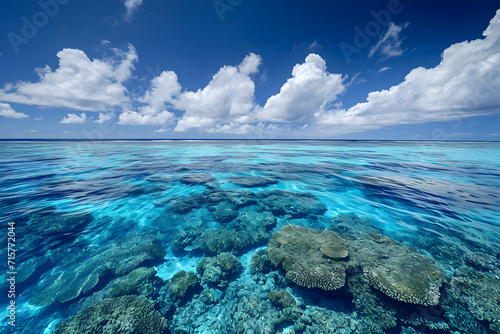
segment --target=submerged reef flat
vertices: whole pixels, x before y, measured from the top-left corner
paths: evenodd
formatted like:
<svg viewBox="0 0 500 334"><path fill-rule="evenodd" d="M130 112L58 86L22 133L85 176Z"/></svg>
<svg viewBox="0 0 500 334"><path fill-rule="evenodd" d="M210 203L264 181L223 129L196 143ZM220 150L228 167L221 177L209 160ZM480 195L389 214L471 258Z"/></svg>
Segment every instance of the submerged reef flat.
<svg viewBox="0 0 500 334"><path fill-rule="evenodd" d="M60 143L50 149L39 143L36 150L27 148L2 158L27 167L14 176L5 163L0 165L0 204L3 214L16 225L16 329L0 323L0 332L20 334L44 333L275 334L500 334L500 236L497 223L500 194L496 186L500 171L490 159L498 150L474 146L475 161L444 144L439 154L423 154L424 150L406 143L393 143L389 146L372 143L297 143L241 146L227 143L160 145L101 143L82 155ZM4 272L1 287L9 288ZM418 162L408 158L420 153ZM471 152L464 142L460 150Z"/></svg>
<svg viewBox="0 0 500 334"><path fill-rule="evenodd" d="M430 330L449 331L453 333L499 333L499 278L481 271L496 272L497 259L475 252L464 259L470 266L458 270L455 275L448 274L430 256L385 235L366 218L352 213L336 215L329 224L324 218L325 206L311 194L277 190L252 192L212 188L188 195L165 206L164 219L154 221L159 233L142 233L117 243L111 243L95 253L89 250L90 259L83 255L66 264L65 271L55 269L36 289L30 302L36 305L47 305L57 300L62 303L77 300L74 307L69 307L70 318L60 323L53 333L76 333L92 330L104 333L264 333L384 333L400 326L400 333L415 333ZM158 263L167 251L161 246L165 242L181 256L199 256L195 271L181 269L165 280L156 275L156 269L139 266L152 260ZM118 277L97 288L100 278L110 273ZM307 227L315 224L325 224L329 229ZM176 238L165 234L178 231ZM426 315L433 311L432 319Z"/></svg>

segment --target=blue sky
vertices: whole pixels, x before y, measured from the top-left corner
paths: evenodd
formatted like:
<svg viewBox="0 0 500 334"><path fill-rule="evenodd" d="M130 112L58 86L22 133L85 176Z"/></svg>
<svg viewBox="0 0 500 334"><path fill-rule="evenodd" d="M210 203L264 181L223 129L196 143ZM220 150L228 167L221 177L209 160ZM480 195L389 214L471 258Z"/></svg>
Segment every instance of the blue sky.
<svg viewBox="0 0 500 334"><path fill-rule="evenodd" d="M500 140L500 18L499 5L492 1L421 1L399 0L377 1L303 1L217 0L213 1L129 0L61 0L17 1L9 0L0 2L0 138L65 138L69 139L134 138L304 138L438 140Z"/></svg>

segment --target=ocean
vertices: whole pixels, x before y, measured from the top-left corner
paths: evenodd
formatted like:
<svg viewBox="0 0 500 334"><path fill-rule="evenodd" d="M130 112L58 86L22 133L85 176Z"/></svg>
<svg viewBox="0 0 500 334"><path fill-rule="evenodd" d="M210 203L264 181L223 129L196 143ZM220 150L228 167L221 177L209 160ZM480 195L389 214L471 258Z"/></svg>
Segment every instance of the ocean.
<svg viewBox="0 0 500 334"><path fill-rule="evenodd" d="M313 141L163 141L24 141L0 141L0 197L2 248L2 320L0 330L4 333L444 333L500 333L500 143L479 142Z"/></svg>

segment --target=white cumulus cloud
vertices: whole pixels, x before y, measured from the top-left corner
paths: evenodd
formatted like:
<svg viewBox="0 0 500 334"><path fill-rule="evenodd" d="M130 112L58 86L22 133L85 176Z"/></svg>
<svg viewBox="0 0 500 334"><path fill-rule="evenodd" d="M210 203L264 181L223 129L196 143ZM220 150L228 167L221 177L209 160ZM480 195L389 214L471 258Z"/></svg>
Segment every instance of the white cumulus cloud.
<svg viewBox="0 0 500 334"><path fill-rule="evenodd" d="M69 124L74 124L85 123L87 119L87 117L85 113L81 113L79 117L76 113L70 113L66 115L60 123Z"/></svg>
<svg viewBox="0 0 500 334"><path fill-rule="evenodd" d="M271 96L262 109L258 111L258 119L263 121L286 122L307 122L317 117L317 114L326 111L331 103L336 100L338 95L345 91L346 87L344 84L345 77L339 74L329 73L326 69L326 63L318 54L309 54L304 63L295 65L292 72L292 76L281 88L280 92L276 95Z"/></svg>
<svg viewBox="0 0 500 334"><path fill-rule="evenodd" d="M98 59L90 60L83 51L76 49L64 49L57 54L59 61L59 67L53 71L48 65L44 67L35 69L39 76L39 81L34 83L21 81L14 84L7 84L0 92L0 101L10 102L47 107L56 107L87 111L103 111L121 105L127 101L127 91L122 83L129 78L138 58L134 47L130 45L128 51L113 50L116 57L111 59Z"/></svg>
<svg viewBox="0 0 500 334"><path fill-rule="evenodd" d="M135 111L127 111L119 115L119 124L124 125L161 125L171 123L172 121L173 114L167 111L164 111L156 115L145 115Z"/></svg>
<svg viewBox="0 0 500 334"><path fill-rule="evenodd" d="M115 115L112 113L99 113L99 117L98 119L93 122L95 123L102 124L112 119Z"/></svg>
<svg viewBox="0 0 500 334"><path fill-rule="evenodd" d="M495 113L500 111L500 50L500 9L496 14L483 34L484 38L470 41L466 41L452 45L443 52L441 61L436 67L428 68L419 67L412 70L401 83L386 90L370 92L366 102L359 103L347 110L332 111L325 114L320 123L324 124L341 125L345 127L358 129L377 128L387 125L420 123L438 121L448 121L465 117L484 115Z"/></svg>
<svg viewBox="0 0 500 334"><path fill-rule="evenodd" d="M25 114L20 112L16 112L10 105L10 104L0 102L0 116L7 117L5 118L10 118L19 119L28 118L29 116Z"/></svg>
<svg viewBox="0 0 500 334"><path fill-rule="evenodd" d="M187 91L182 93L173 103L174 108L186 111L175 127L175 131L183 132L192 129L207 130L227 122L244 123L251 121L251 114L255 106L254 99L255 84L249 76L258 72L258 68L261 63L261 57L250 52L238 66L224 66L215 74L207 86L195 92Z"/></svg>

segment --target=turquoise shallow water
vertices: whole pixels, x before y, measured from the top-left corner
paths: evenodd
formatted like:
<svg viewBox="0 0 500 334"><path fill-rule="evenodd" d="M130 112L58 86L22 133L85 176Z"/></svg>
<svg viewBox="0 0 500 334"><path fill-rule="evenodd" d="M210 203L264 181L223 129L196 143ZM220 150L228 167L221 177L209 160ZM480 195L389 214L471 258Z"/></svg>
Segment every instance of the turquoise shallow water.
<svg viewBox="0 0 500 334"><path fill-rule="evenodd" d="M158 317L166 319L171 333L292 333L403 333L500 333L500 143L342 142L311 142L166 141L162 142L2 142L0 148L0 207L2 214L3 255L6 264L8 222L14 222L16 227L16 328L8 325L8 299L2 296L2 331L21 333L51 333L61 321L111 298L142 295ZM398 300L372 282L357 291L353 266L348 265L346 286L334 291L305 287L288 277L284 267L258 272L251 270L251 256L259 249L265 249L272 234L289 224L320 230L330 229L341 234L347 243L375 233L385 235L406 251L414 248L420 254L435 261L440 273L439 304L430 306ZM222 266L200 267L200 260L231 251L241 262L241 268L212 279L208 271ZM182 270L194 272L198 283L189 285L181 295L172 295L175 274ZM284 308L271 302L267 293L274 290L286 290L297 301L294 307ZM156 274L132 280L136 286L124 288L123 278L138 267L155 268ZM127 332L123 324L109 332ZM397 258L392 251L379 258ZM118 293L110 288L119 285L124 292ZM369 277L366 267L360 266L365 278ZM394 320L380 321L384 315ZM89 318L105 317L96 313Z"/></svg>

